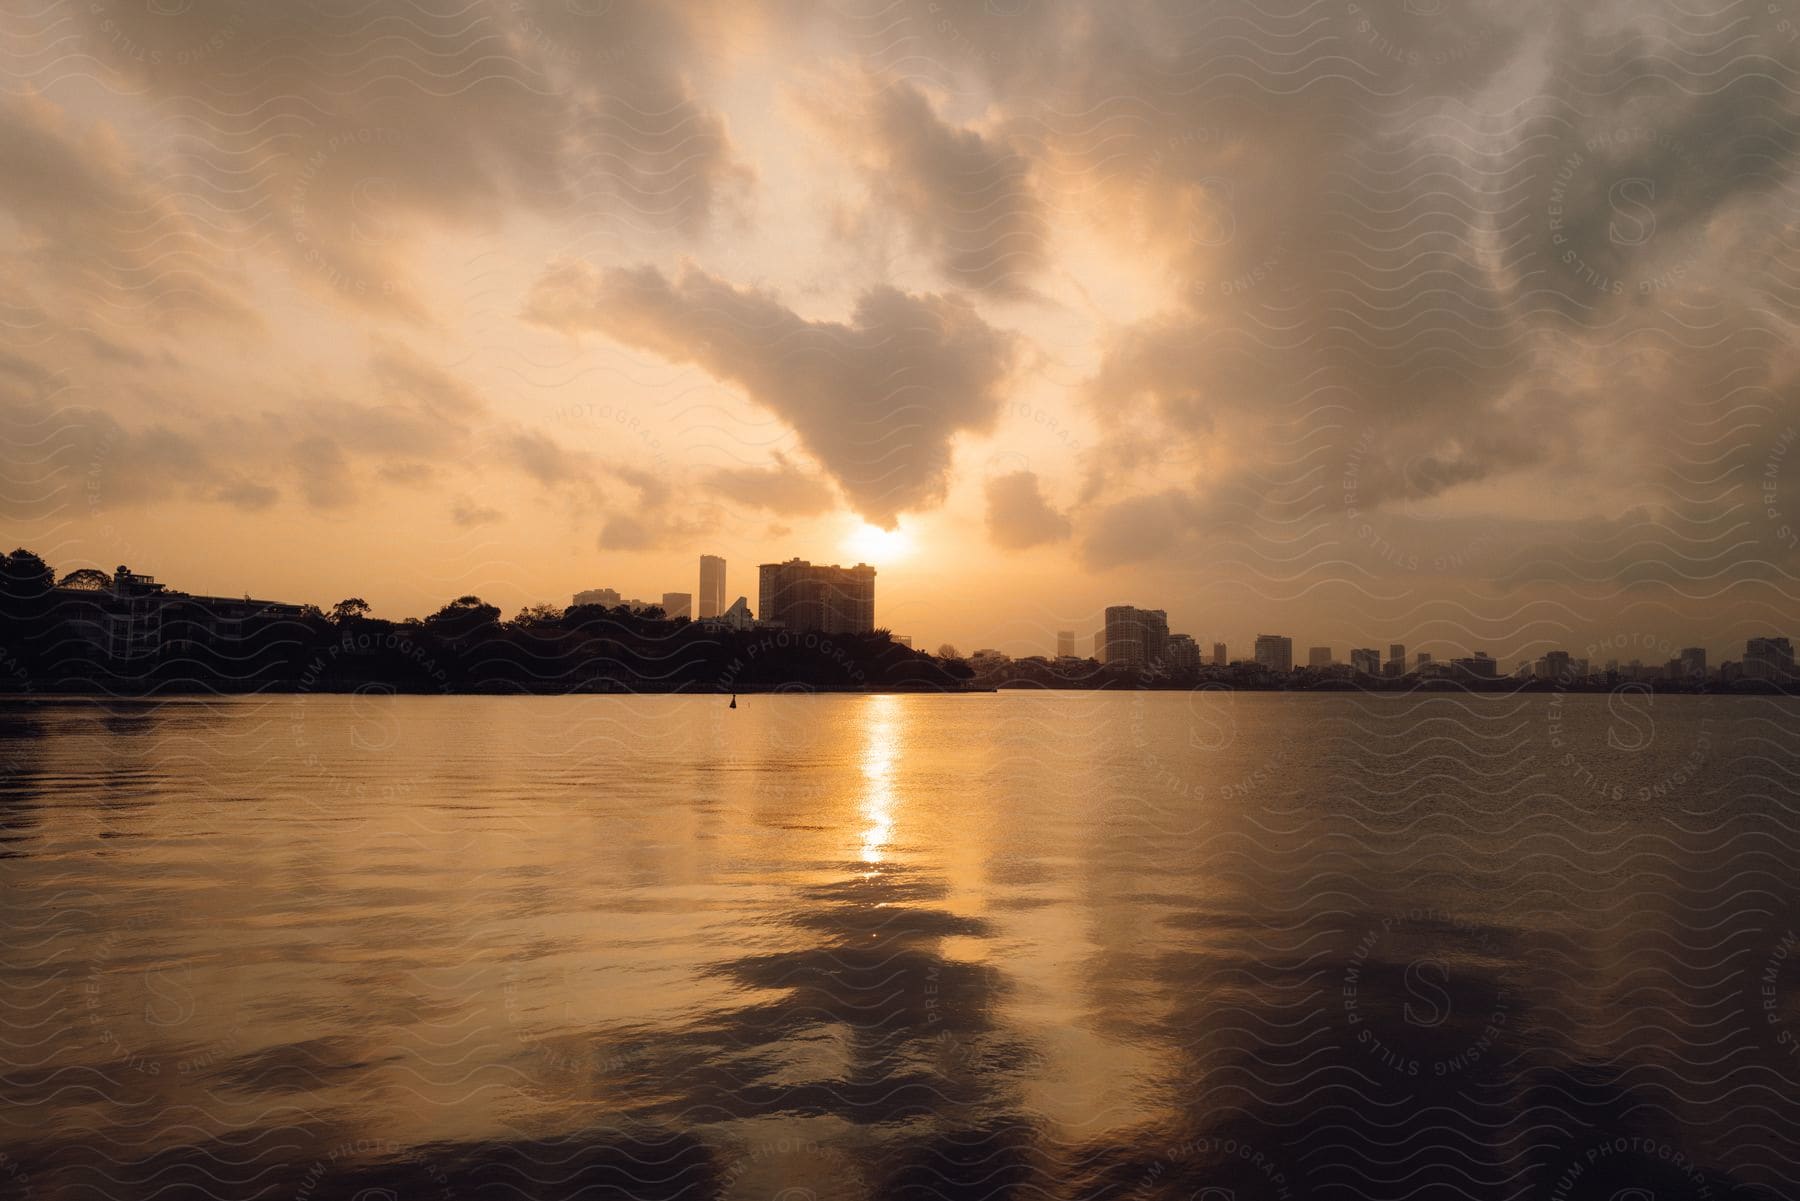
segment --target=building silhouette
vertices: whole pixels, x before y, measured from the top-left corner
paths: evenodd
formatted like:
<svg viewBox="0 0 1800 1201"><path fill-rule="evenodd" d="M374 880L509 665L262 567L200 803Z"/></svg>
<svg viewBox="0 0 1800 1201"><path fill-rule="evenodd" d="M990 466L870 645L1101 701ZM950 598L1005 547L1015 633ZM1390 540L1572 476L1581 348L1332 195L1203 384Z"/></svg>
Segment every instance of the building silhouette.
<svg viewBox="0 0 1800 1201"><path fill-rule="evenodd" d="M687 593L669 592L662 595L662 608L666 619L673 620L685 618L690 620L693 616L692 605L692 595Z"/></svg>
<svg viewBox="0 0 1800 1201"><path fill-rule="evenodd" d="M1170 671L1179 674L1191 675L1198 672L1200 665L1200 655L1198 643L1190 636L1185 634L1173 634L1168 637L1165 660Z"/></svg>
<svg viewBox="0 0 1800 1201"><path fill-rule="evenodd" d="M1489 656L1483 651L1476 651L1473 656L1453 658L1450 664L1452 673L1460 677L1471 679L1498 679L1498 661Z"/></svg>
<svg viewBox="0 0 1800 1201"><path fill-rule="evenodd" d="M1385 674L1397 678L1406 675L1406 652L1403 644L1389 644Z"/></svg>
<svg viewBox="0 0 1800 1201"><path fill-rule="evenodd" d="M576 607L597 605L609 608L614 608L624 603L621 595L617 590L609 588L581 590L572 597L572 605Z"/></svg>
<svg viewBox="0 0 1800 1201"><path fill-rule="evenodd" d="M1284 636L1261 634L1256 637L1254 656L1257 663L1272 672L1286 673L1292 671L1292 638Z"/></svg>
<svg viewBox="0 0 1800 1201"><path fill-rule="evenodd" d="M1702 681L1707 678L1708 670L1705 648L1691 647L1681 649L1677 662L1679 678Z"/></svg>
<svg viewBox="0 0 1800 1201"><path fill-rule="evenodd" d="M305 611L302 605L256 599L197 595L169 589L149 575L134 573L121 564L107 583L104 574L93 571L94 582L85 587L58 586L53 594L72 634L98 652L120 662L153 658L167 651L177 653L201 645L228 646L244 642L276 623L300 619Z"/></svg>
<svg viewBox="0 0 1800 1201"><path fill-rule="evenodd" d="M1135 670L1144 670L1164 662L1168 646L1169 634L1166 611L1140 609L1132 605L1109 606L1105 611L1104 662L1107 666Z"/></svg>
<svg viewBox="0 0 1800 1201"><path fill-rule="evenodd" d="M1308 667L1313 668L1321 668L1330 666L1332 659L1332 652L1330 646L1314 646L1309 649L1308 658Z"/></svg>
<svg viewBox="0 0 1800 1201"><path fill-rule="evenodd" d="M1072 658L1075 654L1075 635L1073 631L1064 630L1057 633L1057 646L1056 653L1058 658Z"/></svg>
<svg viewBox="0 0 1800 1201"><path fill-rule="evenodd" d="M726 561L721 557L703 554L700 558L700 572L698 602L698 614L701 619L721 616L726 608Z"/></svg>
<svg viewBox="0 0 1800 1201"><path fill-rule="evenodd" d="M1742 662L1742 674L1744 679L1774 682L1787 682L1793 677L1795 665L1791 641L1784 637L1761 637L1748 639Z"/></svg>
<svg viewBox="0 0 1800 1201"><path fill-rule="evenodd" d="M1356 674L1378 676L1382 674L1382 663L1379 650L1372 648L1355 648L1350 651L1350 664Z"/></svg>
<svg viewBox="0 0 1800 1201"><path fill-rule="evenodd" d="M1212 650L1212 662L1214 667L1226 667L1229 663L1227 644L1222 642L1214 642Z"/></svg>
<svg viewBox="0 0 1800 1201"><path fill-rule="evenodd" d="M763 623L783 626L787 629L831 634L868 633L874 630L874 595L876 568L861 563L849 568L833 565L815 565L797 558L781 563L760 565L759 609Z"/></svg>

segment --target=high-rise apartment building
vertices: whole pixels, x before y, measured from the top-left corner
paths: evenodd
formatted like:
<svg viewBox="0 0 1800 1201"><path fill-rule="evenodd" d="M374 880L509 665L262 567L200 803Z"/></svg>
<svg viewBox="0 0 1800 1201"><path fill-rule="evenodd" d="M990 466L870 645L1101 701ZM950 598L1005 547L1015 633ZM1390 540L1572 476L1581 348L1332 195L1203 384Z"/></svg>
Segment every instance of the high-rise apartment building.
<svg viewBox="0 0 1800 1201"><path fill-rule="evenodd" d="M1106 661L1106 634L1104 628L1095 633L1093 640L1093 659L1103 665Z"/></svg>
<svg viewBox="0 0 1800 1201"><path fill-rule="evenodd" d="M1255 661L1269 671L1284 673L1292 671L1292 637L1262 634L1255 638Z"/></svg>
<svg viewBox="0 0 1800 1201"><path fill-rule="evenodd" d="M1213 665L1217 667L1225 667L1229 664L1227 644L1222 642L1214 642L1212 650L1212 657Z"/></svg>
<svg viewBox="0 0 1800 1201"><path fill-rule="evenodd" d="M1173 634L1168 637L1165 655L1165 661L1171 672L1190 675L1196 673L1200 666L1199 646L1191 636L1184 634Z"/></svg>
<svg viewBox="0 0 1800 1201"><path fill-rule="evenodd" d="M616 589L603 588L584 590L573 595L572 605L576 607L596 605L613 608L624 603L620 593Z"/></svg>
<svg viewBox="0 0 1800 1201"><path fill-rule="evenodd" d="M1107 666L1137 670L1147 670L1164 664L1169 638L1166 611L1141 609L1128 605L1108 607L1105 611L1105 652L1104 661Z"/></svg>
<svg viewBox="0 0 1800 1201"><path fill-rule="evenodd" d="M1764 637L1748 639L1742 663L1742 671L1744 679L1783 682L1791 680L1794 674L1794 657L1790 640L1786 638Z"/></svg>
<svg viewBox="0 0 1800 1201"><path fill-rule="evenodd" d="M791 630L838 634L871 632L874 628L874 588L876 569L861 562L853 567L818 565L796 558L785 562L760 565L759 613L763 622L779 624Z"/></svg>
<svg viewBox="0 0 1800 1201"><path fill-rule="evenodd" d="M1066 630L1057 632L1057 646L1056 653L1058 658L1072 658L1075 654L1075 632Z"/></svg>
<svg viewBox="0 0 1800 1201"><path fill-rule="evenodd" d="M1350 651L1350 662L1354 673L1362 675L1378 676L1382 674L1382 666L1380 652L1374 648L1355 648Z"/></svg>
<svg viewBox="0 0 1800 1201"><path fill-rule="evenodd" d="M726 561L721 557L710 555L701 555L700 561L699 598L699 617L704 619L722 615L726 608Z"/></svg>
<svg viewBox="0 0 1800 1201"><path fill-rule="evenodd" d="M673 620L684 618L692 619L692 595L687 593L669 592L662 595L662 608L666 619Z"/></svg>
<svg viewBox="0 0 1800 1201"><path fill-rule="evenodd" d="M1385 674L1396 678L1406 675L1406 652L1403 644L1390 644L1385 670Z"/></svg>
<svg viewBox="0 0 1800 1201"><path fill-rule="evenodd" d="M1704 648L1692 647L1681 649L1678 660L1680 677L1689 680L1704 681L1707 677L1707 656Z"/></svg>
<svg viewBox="0 0 1800 1201"><path fill-rule="evenodd" d="M1309 649L1308 658L1308 667L1313 668L1322 668L1330 666L1332 659L1332 652L1330 646L1316 646Z"/></svg>

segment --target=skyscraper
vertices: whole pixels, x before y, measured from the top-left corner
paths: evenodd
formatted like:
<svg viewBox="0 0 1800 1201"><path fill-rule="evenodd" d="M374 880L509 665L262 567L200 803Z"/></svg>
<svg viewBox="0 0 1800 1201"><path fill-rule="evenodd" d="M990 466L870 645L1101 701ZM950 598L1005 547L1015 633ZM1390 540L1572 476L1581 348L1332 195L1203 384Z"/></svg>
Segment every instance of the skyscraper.
<svg viewBox="0 0 1800 1201"><path fill-rule="evenodd" d="M1056 653L1058 658L1072 658L1075 653L1075 632L1066 630L1057 632L1057 646Z"/></svg>
<svg viewBox="0 0 1800 1201"><path fill-rule="evenodd" d="M680 618L692 618L692 595L687 593L670 592L662 595L662 607L666 619L673 620Z"/></svg>
<svg viewBox="0 0 1800 1201"><path fill-rule="evenodd" d="M1227 644L1221 642L1214 642L1212 652L1213 666L1224 667L1229 664Z"/></svg>
<svg viewBox="0 0 1800 1201"><path fill-rule="evenodd" d="M1198 643L1190 636L1185 634L1172 634L1168 637L1165 659L1170 671L1177 674L1190 675L1198 671L1200 664Z"/></svg>
<svg viewBox="0 0 1800 1201"><path fill-rule="evenodd" d="M1742 663L1744 679L1785 682L1793 676L1795 664L1790 640L1786 638L1764 637L1748 639Z"/></svg>
<svg viewBox="0 0 1800 1201"><path fill-rule="evenodd" d="M1104 660L1107 666L1143 670L1162 665L1167 651L1169 635L1166 611L1141 609L1129 605L1109 606L1105 611Z"/></svg>
<svg viewBox="0 0 1800 1201"><path fill-rule="evenodd" d="M834 634L871 632L874 628L874 567L861 563L849 568L833 565L818 565L796 558L782 563L760 565L759 611L763 622L779 623L789 629Z"/></svg>
<svg viewBox="0 0 1800 1201"><path fill-rule="evenodd" d="M1363 675L1377 676L1381 674L1381 660L1379 651L1374 648L1355 648L1350 653L1350 662L1354 672Z"/></svg>
<svg viewBox="0 0 1800 1201"><path fill-rule="evenodd" d="M1256 662L1268 670L1275 672L1285 673L1292 670L1292 637L1262 634L1256 637L1254 655Z"/></svg>
<svg viewBox="0 0 1800 1201"><path fill-rule="evenodd" d="M1390 644L1386 669L1386 674L1395 677L1405 676L1406 672L1406 652L1403 644Z"/></svg>
<svg viewBox="0 0 1800 1201"><path fill-rule="evenodd" d="M1707 678L1707 660L1705 648L1682 648L1679 657L1679 670L1681 678L1703 681Z"/></svg>
<svg viewBox="0 0 1800 1201"><path fill-rule="evenodd" d="M726 561L721 557L703 554L700 559L699 604L699 617L708 618L722 615L726 607Z"/></svg>
<svg viewBox="0 0 1800 1201"><path fill-rule="evenodd" d="M1309 668L1321 668L1329 666L1332 661L1332 652L1330 646L1317 646L1309 648L1308 663Z"/></svg>

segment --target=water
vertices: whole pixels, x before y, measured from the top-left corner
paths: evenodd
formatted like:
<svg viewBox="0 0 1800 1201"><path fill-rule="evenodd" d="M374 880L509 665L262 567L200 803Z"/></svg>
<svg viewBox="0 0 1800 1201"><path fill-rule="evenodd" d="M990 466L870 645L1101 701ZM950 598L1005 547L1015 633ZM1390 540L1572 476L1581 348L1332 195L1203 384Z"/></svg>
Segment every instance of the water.
<svg viewBox="0 0 1800 1201"><path fill-rule="evenodd" d="M0 709L0 876L8 919L0 948L0 1197L745 1197L803 1201L871 1197L1599 1197L1607 1201L1800 1194L1800 905L1792 871L1800 824L1800 727L1782 698L1572 696L1407 698L1211 692L953 696L790 696L597 698L345 697L4 704Z"/></svg>

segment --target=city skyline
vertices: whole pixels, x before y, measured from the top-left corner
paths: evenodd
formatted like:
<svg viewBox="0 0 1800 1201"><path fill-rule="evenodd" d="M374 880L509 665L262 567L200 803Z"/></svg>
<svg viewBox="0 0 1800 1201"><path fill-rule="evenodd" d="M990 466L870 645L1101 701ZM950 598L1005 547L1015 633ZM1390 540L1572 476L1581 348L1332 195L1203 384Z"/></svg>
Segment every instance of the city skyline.
<svg viewBox="0 0 1800 1201"><path fill-rule="evenodd" d="M1451 676L1479 660L1484 678L1507 678L1522 674L1551 680L1568 674L1565 668L1544 665L1580 661L1596 675L1622 667L1639 668L1646 679L1673 670L1679 678L1718 679L1723 667L1750 671L1748 678L1781 679L1793 666L1792 638L1767 629L1736 644L1671 643L1634 636L1603 639L1574 651L1556 643L1533 647L1530 653L1492 653L1489 648L1443 644L1430 651L1393 642L1384 647L1307 643L1292 635L1259 633L1249 640L1250 654L1231 656L1233 642L1172 630L1167 611L1113 604L1105 610L1089 656L1074 656L1075 631L1053 631L1054 649L1022 648L1015 654L998 647L984 648L1016 659L1086 657L1104 666L1142 671L1156 663L1216 667L1249 662L1279 673L1323 668L1348 669L1357 677L1389 678L1425 674L1431 667ZM758 607L750 608L748 594L704 617L692 611L694 594L663 592L659 601L640 600L610 586L582 589L571 595L570 606L660 608L666 620L727 618L745 628L763 624L831 632L866 632L883 628L910 647L917 635L895 630L879 617L874 598L875 569L869 565L814 564L796 557L781 562L759 564ZM151 573L137 573L120 564L110 573L83 566L61 571L51 563L52 579L79 580L77 588L133 586L158 593L168 588ZM252 600L246 591L242 602L290 614L309 604L327 612L342 602ZM720 555L699 555L699 579L725 586L729 564ZM795 600L800 584L769 573L797 568L818 576L801 599ZM199 595L199 599L236 605L235 599ZM561 606L539 600L521 611ZM1776 665L1766 670L1748 666L1760 658ZM380 616L358 596L363 613ZM1295 646L1306 646L1304 661L1295 654ZM861 596L845 591L846 587L867 589ZM801 609L813 616L792 620ZM770 607L786 616L769 617ZM192 595L174 588L172 595Z"/></svg>
<svg viewBox="0 0 1800 1201"><path fill-rule="evenodd" d="M1171 53L1239 20L1207 6L1143 4L1104 22L1066 4L902 3L879 35L855 12L534 0L412 15L417 40L362 47L347 13L204 3L78 6L4 30L22 86L0 104L0 129L19 153L0 200L18 236L0 427L0 533L65 565L137 563L205 591L322 598L361 592L382 612L416 612L469 592L510 610L595 585L655 597L704 545L730 561L867 561L884 574L884 620L929 642L1013 646L1071 626L1084 638L1118 596L1164 596L1173 623L1246 643L1270 609L1313 642L1526 648L1634 635L1723 652L1789 611L1800 570L1800 353L1794 349L1789 155L1755 131L1792 125L1782 92L1561 85L1624 43L1663 63L1712 54L1704 35L1650 7L1359 4L1290 46L1285 25L1240 66L1282 98L1265 107ZM1759 7L1732 28L1736 54L1778 63L1791 47L1780 16Z"/></svg>

